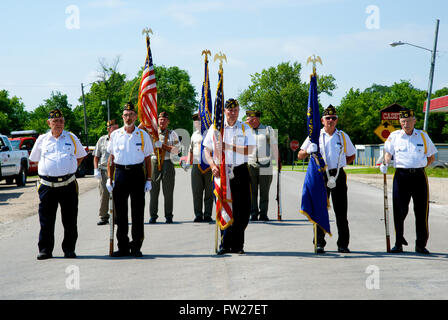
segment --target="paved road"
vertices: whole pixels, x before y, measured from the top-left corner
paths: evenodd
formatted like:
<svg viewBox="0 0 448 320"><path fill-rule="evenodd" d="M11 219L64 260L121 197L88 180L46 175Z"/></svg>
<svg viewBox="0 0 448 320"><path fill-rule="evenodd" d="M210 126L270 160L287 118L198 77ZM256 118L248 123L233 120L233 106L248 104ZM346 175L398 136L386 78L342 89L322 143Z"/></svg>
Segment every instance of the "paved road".
<svg viewBox="0 0 448 320"><path fill-rule="evenodd" d="M37 262L38 217L33 216L14 224L14 232L0 240L0 299L151 299L235 300L370 299L448 299L448 249L447 245L448 213L445 207L431 203L430 214L430 239L428 245L431 255L424 256L414 252L415 232L413 214L408 215L405 236L410 244L402 255L385 254L382 191L370 185L349 180L349 216L351 235L351 254L339 254L336 249L336 227L332 210L330 214L333 237L327 239L327 254L314 255L312 243L312 225L298 212L304 175L300 172L283 172L282 177L283 221L249 223L246 233L246 255L215 256L214 251L215 224L193 223L192 200L189 175L178 168L176 174L176 201L174 209L174 224L168 226L161 217L156 225L145 224L145 239L142 250L144 258L109 258L108 253L108 226L97 226L97 189L92 190L80 196L79 217L79 239L77 245L78 259L64 259L60 246L62 239L61 219L57 219L54 259ZM271 189L270 218L276 217L275 189ZM149 221L149 193L144 220Z"/></svg>

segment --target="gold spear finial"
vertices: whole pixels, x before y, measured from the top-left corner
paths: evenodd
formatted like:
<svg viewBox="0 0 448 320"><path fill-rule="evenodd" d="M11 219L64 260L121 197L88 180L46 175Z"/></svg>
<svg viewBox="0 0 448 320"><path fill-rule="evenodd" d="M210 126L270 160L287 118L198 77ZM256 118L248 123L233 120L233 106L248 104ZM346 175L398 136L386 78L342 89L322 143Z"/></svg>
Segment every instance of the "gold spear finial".
<svg viewBox="0 0 448 320"><path fill-rule="evenodd" d="M152 29L148 28L144 28L142 32L142 35L147 35L145 36L149 37L149 34L153 34Z"/></svg>
<svg viewBox="0 0 448 320"><path fill-rule="evenodd" d="M211 55L211 54L210 50L203 50L201 55L205 55L205 61L208 61L208 55L212 56Z"/></svg>
<svg viewBox="0 0 448 320"><path fill-rule="evenodd" d="M311 75L317 75L316 72L316 63L319 62L322 66L322 61L320 57L313 54L313 56L308 57L307 62L308 65L311 62L313 65L313 74Z"/></svg>
<svg viewBox="0 0 448 320"><path fill-rule="evenodd" d="M227 63L227 60L226 55L221 53L220 51L219 54L215 54L214 58L214 62L216 62L216 60L220 60L220 63L219 68L222 69L222 64L224 59Z"/></svg>

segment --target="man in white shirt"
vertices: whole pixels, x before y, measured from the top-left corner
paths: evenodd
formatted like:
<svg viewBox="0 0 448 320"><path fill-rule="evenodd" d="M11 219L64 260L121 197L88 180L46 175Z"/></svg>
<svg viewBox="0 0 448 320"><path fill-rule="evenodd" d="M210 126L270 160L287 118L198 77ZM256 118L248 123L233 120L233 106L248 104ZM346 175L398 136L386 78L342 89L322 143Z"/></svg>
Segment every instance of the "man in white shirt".
<svg viewBox="0 0 448 320"><path fill-rule="evenodd" d="M151 191L151 167L150 156L153 150L152 142L148 134L143 130L136 127L135 122L138 116L133 104L127 102L122 115L124 123L124 127L116 130L111 134L109 144L107 150L110 154L108 162L108 179L106 186L109 192L113 192L117 229L118 250L112 254L115 257L129 256L142 257L141 247L144 239L144 222L145 192ZM128 200L129 196L131 200L132 236L132 242L129 242L128 231Z"/></svg>
<svg viewBox="0 0 448 320"><path fill-rule="evenodd" d="M395 171L393 182L393 208L396 239L395 245L391 250L392 253L398 253L403 252L402 246L408 244L404 237L404 222L409 210L409 203L411 198L413 198L416 229L416 234L415 251L419 253L426 254L430 253L426 248L427 241L429 237L428 219L429 213L429 188L426 173L424 169L434 161L437 150L427 133L421 130L415 129L416 119L414 115L414 111L407 109L400 112L400 123L402 130L397 130L391 133L385 143L384 147L385 157L384 155L385 163L380 166L381 173L386 174L393 155Z"/></svg>
<svg viewBox="0 0 448 320"><path fill-rule="evenodd" d="M203 142L205 149L205 156L215 177L220 177L219 158L223 147L224 150L226 165L231 166L230 188L232 196L232 203L233 223L222 232L221 242L218 255L229 253L235 253L244 254L244 233L249 221L251 203L250 186L250 178L248 170L248 154L254 150L255 142L249 126L238 120L239 108L238 100L230 99L226 101L224 112L225 116L223 137L217 137L221 141L215 141L217 135L213 125L209 130Z"/></svg>
<svg viewBox="0 0 448 320"><path fill-rule="evenodd" d="M95 148L94 155L94 175L99 181L98 185L100 200L99 212L100 220L96 225L105 225L109 223L109 193L106 187L107 177L107 165L109 154L107 151L107 147L109 143L111 133L119 127L114 119L107 121L107 128L108 134L101 137L98 141Z"/></svg>
<svg viewBox="0 0 448 320"><path fill-rule="evenodd" d="M195 218L193 222L212 222L213 194L213 181L210 167L202 168L201 165L201 154L203 137L201 133L201 122L199 117L199 113L193 114L193 122L195 130L192 135L189 150L188 157L185 168L189 168L192 164L191 177L191 183L193 198L193 202Z"/></svg>
<svg viewBox="0 0 448 320"><path fill-rule="evenodd" d="M38 172L40 179L38 190L40 202L39 207L39 213L40 229L38 246L39 252L37 260L51 259L54 246L54 233L56 213L59 204L61 208L61 217L64 228L64 237L62 246L65 258L76 258L75 247L78 235L77 228L78 202L78 185L76 181L75 174L78 166L87 154L78 138L73 134L64 130L65 122L62 112L58 109L54 109L49 114L47 123L50 128L49 132L38 137L30 155L30 161L38 162Z"/></svg>
<svg viewBox="0 0 448 320"><path fill-rule="evenodd" d="M337 239L338 252L345 253L349 253L349 228L347 216L348 205L346 175L343 168L347 165L353 162L356 156L356 150L348 135L343 131L336 129L338 118L335 108L330 104L324 111L321 119L323 127L321 130L319 140L319 149L326 164L326 171L324 174L324 179L327 186L327 198L331 196L338 232L338 241ZM299 150L298 159L304 159L314 152L318 151L318 146L310 141L308 136ZM317 253L325 253L324 248L326 244L324 231L317 227Z"/></svg>

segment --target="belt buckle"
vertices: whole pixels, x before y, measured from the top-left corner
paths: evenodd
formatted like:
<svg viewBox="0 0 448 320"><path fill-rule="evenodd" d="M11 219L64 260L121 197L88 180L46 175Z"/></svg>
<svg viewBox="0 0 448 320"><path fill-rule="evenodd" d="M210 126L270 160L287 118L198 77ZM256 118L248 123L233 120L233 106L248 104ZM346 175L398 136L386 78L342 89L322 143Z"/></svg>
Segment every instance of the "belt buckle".
<svg viewBox="0 0 448 320"><path fill-rule="evenodd" d="M415 173L416 171L416 169L414 168L410 168L409 171L411 173Z"/></svg>

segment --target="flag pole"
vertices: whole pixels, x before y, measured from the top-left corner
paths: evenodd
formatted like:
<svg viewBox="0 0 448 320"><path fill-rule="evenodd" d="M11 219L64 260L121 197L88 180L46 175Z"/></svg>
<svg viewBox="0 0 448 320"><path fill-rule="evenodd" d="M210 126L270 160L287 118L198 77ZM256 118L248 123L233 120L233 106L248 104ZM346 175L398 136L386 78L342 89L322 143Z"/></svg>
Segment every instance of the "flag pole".
<svg viewBox="0 0 448 320"><path fill-rule="evenodd" d="M389 216L388 212L389 210L388 206L387 183L387 174L383 174L384 182L383 188L384 192L384 215L385 225L386 243L386 247L387 253L390 253L390 243L389 224ZM385 161L382 162L385 164Z"/></svg>

